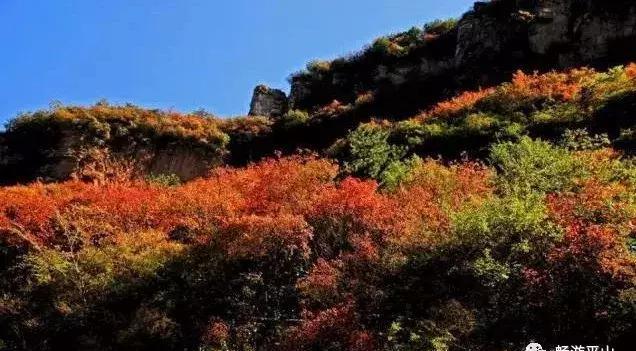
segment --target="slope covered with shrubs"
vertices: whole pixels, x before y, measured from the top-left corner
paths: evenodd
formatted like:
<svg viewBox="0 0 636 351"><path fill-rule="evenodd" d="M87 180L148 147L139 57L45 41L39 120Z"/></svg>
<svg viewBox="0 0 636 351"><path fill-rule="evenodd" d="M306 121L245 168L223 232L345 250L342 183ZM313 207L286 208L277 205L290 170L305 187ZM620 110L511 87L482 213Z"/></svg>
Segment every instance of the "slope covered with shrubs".
<svg viewBox="0 0 636 351"><path fill-rule="evenodd" d="M437 104L427 111L412 118L397 122L377 120L361 125L346 138L338 141L329 149L330 153L348 163L354 174L381 179L381 173L391 173L391 169L408 162L415 156L442 156L448 159L460 158L464 156L485 157L491 145L496 142L518 140L525 136L547 140L562 144L577 143L582 147L611 146L629 154L634 152L634 116L636 112L636 65L614 67L605 73L586 68L542 74L517 72L512 81L493 88L465 92L452 99Z"/></svg>
<svg viewBox="0 0 636 351"><path fill-rule="evenodd" d="M464 93L406 121L376 121L361 125L328 149L331 159L310 153L265 159L241 168L222 167L186 184L168 174L139 176L124 167L107 168L110 176L46 184L41 182L0 188L0 345L7 349L156 350L464 350L521 349L532 339L547 345L568 344L611 345L618 349L630 348L636 328L636 164L633 158L633 96L636 89L636 69L631 64L600 73L588 68L542 74L517 73L512 82L493 88ZM224 120L200 116L184 116L103 104L90 108L60 108L19 118L9 126L9 132L55 128L78 128L96 150L117 150L117 140L136 140L151 145L185 145L218 155L235 152L234 157L253 158L247 145L257 145L270 137L308 122L311 117L299 112L275 121L257 116Z"/></svg>
<svg viewBox="0 0 636 351"><path fill-rule="evenodd" d="M524 56L524 63L543 72L517 71L509 82L498 84L516 68L517 40L541 21L525 10L544 2L500 0L481 4L459 21L442 21L379 39L359 54L329 62L315 62L292 77L292 109L274 118L255 116L220 119L204 113L185 114L103 103L87 107L59 106L18 117L0 135L0 203L0 350L382 351L522 350L532 340L550 349L558 345L610 345L617 350L630 350L636 337L636 64L627 64L610 69L581 68L549 71L558 56ZM507 40L496 57L465 46L460 36L461 22ZM631 2L570 1L579 15L614 17ZM448 65L440 76L420 75L458 56L458 50L495 66L473 64L461 72Z"/></svg>
<svg viewBox="0 0 636 351"><path fill-rule="evenodd" d="M206 178L173 187L155 182L118 182L99 185L74 181L47 185L39 183L0 189L0 238L2 245L0 279L0 340L7 349L46 349L333 350L481 350L522 348L530 339L550 344L564 343L607 344L626 347L633 341L636 316L636 238L634 234L636 169L632 160L609 148L563 147L525 137L516 142L501 142L490 147L488 164L467 160L446 165L436 160L415 160L404 178L392 187L379 188L375 181L338 176L341 171L333 162L311 156L269 159L242 169L221 169Z"/></svg>

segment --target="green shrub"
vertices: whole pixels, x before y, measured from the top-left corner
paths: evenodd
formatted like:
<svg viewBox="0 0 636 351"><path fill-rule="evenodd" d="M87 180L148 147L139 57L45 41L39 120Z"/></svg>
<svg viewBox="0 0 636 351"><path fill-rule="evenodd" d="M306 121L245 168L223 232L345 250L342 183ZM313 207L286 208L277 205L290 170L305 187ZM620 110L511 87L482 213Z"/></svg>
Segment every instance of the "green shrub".
<svg viewBox="0 0 636 351"><path fill-rule="evenodd" d="M281 125L285 128L290 128L300 126L305 124L309 121L310 117L308 112L300 110L290 110L285 114L281 117L280 121Z"/></svg>
<svg viewBox="0 0 636 351"><path fill-rule="evenodd" d="M150 184L155 185L169 187L174 186L178 186L182 184L181 178L175 174L151 174L146 177L146 181Z"/></svg>
<svg viewBox="0 0 636 351"><path fill-rule="evenodd" d="M418 42L422 39L423 32L421 28L413 27L403 34L403 36L405 40L412 44L416 44Z"/></svg>
<svg viewBox="0 0 636 351"><path fill-rule="evenodd" d="M362 125L349 134L348 140L350 151L350 160L345 163L345 170L356 175L376 179L381 184L389 188L397 186L402 180L406 178L410 170L419 162L419 158L413 157L404 160L407 153L407 148L402 146L393 145L389 143L390 130L380 125L372 123Z"/></svg>
<svg viewBox="0 0 636 351"><path fill-rule="evenodd" d="M380 176L380 182L386 189L391 190L396 188L404 181L408 179L414 169L416 169L422 161L418 156L414 155L402 161L393 161L388 164Z"/></svg>
<svg viewBox="0 0 636 351"><path fill-rule="evenodd" d="M572 124L587 121L589 117L580 106L570 103L564 103L547 107L535 112L531 116L531 121L536 124Z"/></svg>
<svg viewBox="0 0 636 351"><path fill-rule="evenodd" d="M569 150L576 151L595 150L610 146L611 142L606 134L600 134L591 136L587 130L583 129L577 129L573 130L567 129L564 134L561 143L561 145Z"/></svg>
<svg viewBox="0 0 636 351"><path fill-rule="evenodd" d="M565 190L572 186L575 179L583 175L584 169L577 159L565 149L540 140L533 140L527 137L522 137L519 142L507 142L496 144L490 149L490 161L498 172L497 182L500 190L504 193L512 193L527 194L535 192L544 193Z"/></svg>
<svg viewBox="0 0 636 351"><path fill-rule="evenodd" d="M388 164L395 160L398 160L405 155L405 150L388 144L389 131L381 126L374 123L370 123L361 125L348 136L349 147L350 147L351 160L345 164L347 171L356 174L377 179Z"/></svg>
<svg viewBox="0 0 636 351"><path fill-rule="evenodd" d="M441 129L438 125L424 124L414 120L408 120L399 122L396 124L391 138L396 140L403 141L406 145L411 146L421 145L428 137L441 133ZM440 130L431 130L437 126Z"/></svg>
<svg viewBox="0 0 636 351"><path fill-rule="evenodd" d="M441 20L439 19L425 24L423 29L425 33L432 34L442 34L454 29L458 25L458 20L454 18L449 18L451 19Z"/></svg>
<svg viewBox="0 0 636 351"><path fill-rule="evenodd" d="M408 54L409 48L401 45L393 40L392 38L386 37L382 37L375 40L370 49L370 51L383 56L387 56L400 57ZM409 43L405 43L406 46Z"/></svg>
<svg viewBox="0 0 636 351"><path fill-rule="evenodd" d="M515 122L506 121L506 123L503 123L495 134L496 138L503 141L508 140L516 141L526 134L526 128L523 124Z"/></svg>
<svg viewBox="0 0 636 351"><path fill-rule="evenodd" d="M471 134L489 134L493 129L497 127L498 123L498 119L488 114L484 113L469 114L463 121L463 128Z"/></svg>
<svg viewBox="0 0 636 351"><path fill-rule="evenodd" d="M539 193L520 196L513 195L493 199L480 204L470 205L452 216L452 236L454 240L452 244L458 249L465 253L466 268L484 287L493 288L504 283L514 275L522 274L518 270L521 263L527 264L539 259L562 235L561 230L549 221L546 208Z"/></svg>

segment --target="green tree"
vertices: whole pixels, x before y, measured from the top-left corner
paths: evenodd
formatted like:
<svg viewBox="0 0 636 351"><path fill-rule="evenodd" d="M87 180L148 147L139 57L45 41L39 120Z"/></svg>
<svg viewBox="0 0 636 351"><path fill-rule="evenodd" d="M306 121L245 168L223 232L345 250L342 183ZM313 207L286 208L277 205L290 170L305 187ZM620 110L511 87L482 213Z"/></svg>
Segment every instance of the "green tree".
<svg viewBox="0 0 636 351"><path fill-rule="evenodd" d="M497 182L500 191L504 193L523 194L529 194L533 192L547 193L566 189L573 185L575 179L583 176L585 171L582 163L564 148L554 146L546 141L534 140L528 137L522 137L519 142L505 142L497 144L491 147L490 156L490 161L498 172Z"/></svg>
<svg viewBox="0 0 636 351"><path fill-rule="evenodd" d="M402 146L393 145L388 142L390 131L382 126L374 123L369 123L362 125L350 134L348 138L351 159L345 163L346 171L359 176L372 178L377 180L384 186L391 188L397 185L407 176L410 171L420 160L417 156L406 158L407 152L407 148Z"/></svg>

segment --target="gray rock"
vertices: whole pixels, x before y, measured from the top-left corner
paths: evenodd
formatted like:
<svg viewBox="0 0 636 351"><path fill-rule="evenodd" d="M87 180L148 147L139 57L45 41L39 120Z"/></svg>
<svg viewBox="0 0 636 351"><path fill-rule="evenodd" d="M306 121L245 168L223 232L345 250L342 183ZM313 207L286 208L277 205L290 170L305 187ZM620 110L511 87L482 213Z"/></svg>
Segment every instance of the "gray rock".
<svg viewBox="0 0 636 351"><path fill-rule="evenodd" d="M287 96L283 91L270 88L264 85L259 85L254 89L253 96L251 101L249 115L254 116L279 117L283 115L288 111L289 103Z"/></svg>
<svg viewBox="0 0 636 351"><path fill-rule="evenodd" d="M312 90L308 83L304 80L300 79L292 79L289 100L290 104L290 108L296 108L308 97L312 95Z"/></svg>
<svg viewBox="0 0 636 351"><path fill-rule="evenodd" d="M536 9L536 20L531 25L529 31L529 43L531 51L538 54L547 54L552 47L559 44L565 44L570 41L570 31L571 15L569 10L570 4L566 1L554 1L550 3L545 2L542 6Z"/></svg>
<svg viewBox="0 0 636 351"><path fill-rule="evenodd" d="M455 60L458 67L494 56L506 49L512 40L528 40L528 52L539 56L557 54L563 68L573 65L584 65L607 57L609 47L614 40L636 37L636 3L632 1L623 1L619 12L608 10L608 6L600 4L597 0L533 0L529 8L516 6L517 14L509 17L497 17L488 12L488 4L480 2L476 4L475 9L464 16L458 24L458 37Z"/></svg>

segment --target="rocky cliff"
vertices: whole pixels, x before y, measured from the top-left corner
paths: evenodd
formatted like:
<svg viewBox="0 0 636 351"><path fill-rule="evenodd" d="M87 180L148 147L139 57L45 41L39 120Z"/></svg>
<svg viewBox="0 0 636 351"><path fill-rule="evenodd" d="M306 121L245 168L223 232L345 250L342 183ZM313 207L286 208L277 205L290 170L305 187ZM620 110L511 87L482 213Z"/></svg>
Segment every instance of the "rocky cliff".
<svg viewBox="0 0 636 351"><path fill-rule="evenodd" d="M249 115L252 116L279 117L283 115L288 109L288 100L286 94L280 90L270 88L264 85L259 85L254 89L253 96L251 101Z"/></svg>
<svg viewBox="0 0 636 351"><path fill-rule="evenodd" d="M7 131L0 134L0 184L24 183L39 179L46 181L57 181L73 178L98 181L113 177L142 177L150 175L175 175L184 181L204 175L211 169L222 164L227 153L226 146L230 137L220 130L220 121L214 118L145 109L129 105L117 106L100 103L91 107L58 107L21 116L9 123Z"/></svg>
<svg viewBox="0 0 636 351"><path fill-rule="evenodd" d="M408 97L415 87L424 87L435 82L436 78L444 76L446 83L438 87L437 95L449 95L469 85L476 86L493 85L508 79L513 72L519 69L544 71L586 65L604 68L636 58L636 2L632 0L601 1L597 0L500 0L487 2L477 2L472 10L462 16L454 27L442 33L430 33L425 30L405 45L400 40L411 33L407 32L385 38L391 46L409 50L379 53L375 45L354 56L323 63L317 68L313 66L291 78L290 107L300 109L312 110L336 100L342 103L352 103L358 95L370 91L383 95ZM420 95L421 104L415 103L407 114L422 108L429 101ZM443 96L434 96L434 101Z"/></svg>

